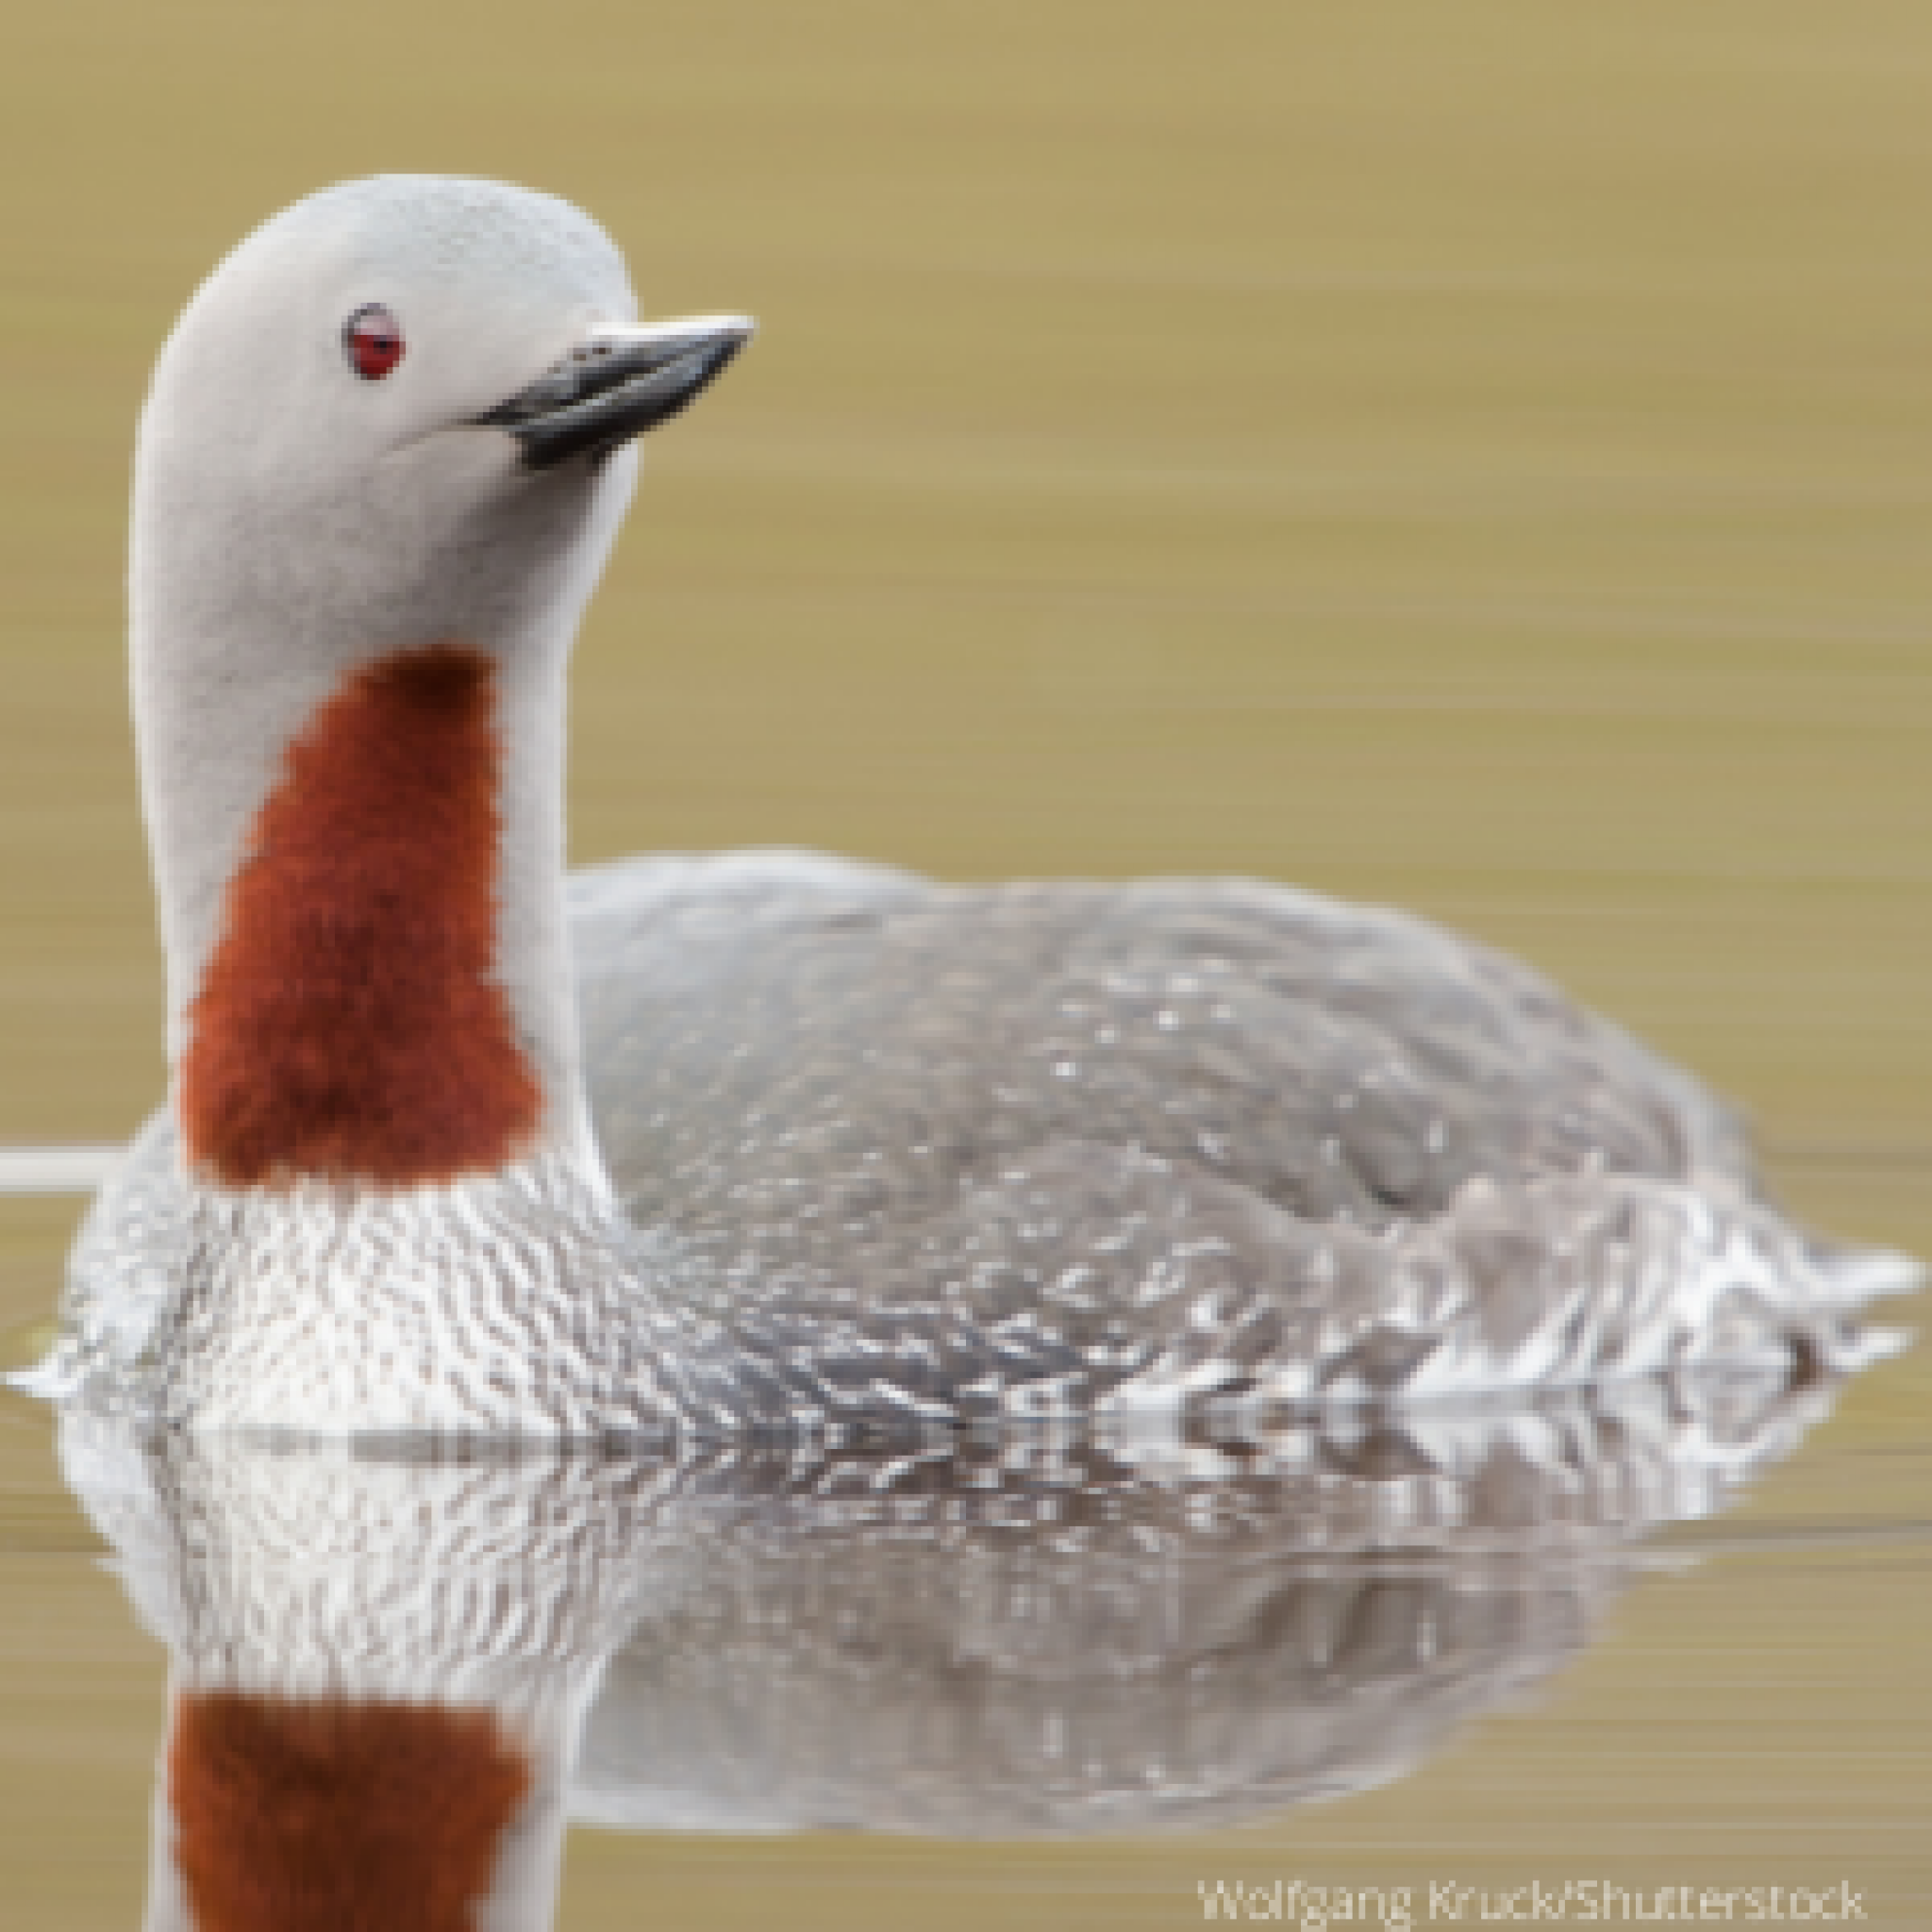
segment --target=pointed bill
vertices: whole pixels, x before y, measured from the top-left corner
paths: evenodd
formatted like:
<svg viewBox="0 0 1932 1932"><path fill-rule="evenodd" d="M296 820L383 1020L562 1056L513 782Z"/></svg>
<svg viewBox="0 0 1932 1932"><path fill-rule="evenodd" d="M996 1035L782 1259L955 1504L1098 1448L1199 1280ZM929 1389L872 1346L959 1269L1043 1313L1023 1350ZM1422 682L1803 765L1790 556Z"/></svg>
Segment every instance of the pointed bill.
<svg viewBox="0 0 1932 1932"><path fill-rule="evenodd" d="M525 466L543 470L579 455L597 456L666 421L688 406L728 364L754 331L751 319L737 315L715 315L636 326L604 328L590 335L537 380L476 420L479 425L502 428L518 440Z"/></svg>

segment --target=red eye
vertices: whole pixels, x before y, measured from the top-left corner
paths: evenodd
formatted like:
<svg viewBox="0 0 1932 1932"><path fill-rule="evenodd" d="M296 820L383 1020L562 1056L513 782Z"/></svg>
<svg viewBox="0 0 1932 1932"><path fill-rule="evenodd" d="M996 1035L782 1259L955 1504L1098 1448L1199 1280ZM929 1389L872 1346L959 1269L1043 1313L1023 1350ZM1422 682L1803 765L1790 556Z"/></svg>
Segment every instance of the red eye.
<svg viewBox="0 0 1932 1932"><path fill-rule="evenodd" d="M364 379L375 381L387 376L402 359L405 344L400 325L392 312L381 304L367 304L355 311L343 326L344 352L352 368Z"/></svg>

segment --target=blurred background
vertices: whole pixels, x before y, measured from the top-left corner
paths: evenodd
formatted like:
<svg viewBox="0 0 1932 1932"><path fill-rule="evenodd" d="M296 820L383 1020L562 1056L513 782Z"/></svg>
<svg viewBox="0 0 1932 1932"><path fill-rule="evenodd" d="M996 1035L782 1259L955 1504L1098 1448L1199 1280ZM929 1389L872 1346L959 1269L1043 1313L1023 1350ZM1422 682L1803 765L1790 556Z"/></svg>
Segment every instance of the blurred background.
<svg viewBox="0 0 1932 1932"><path fill-rule="evenodd" d="M638 508L579 655L571 805L576 856L772 841L829 846L953 875L1245 872L1411 906L1520 952L1718 1082L1752 1112L1783 1192L1838 1229L1932 1252L1932 18L1904 0L1305 5L1290 0L824 0L268 8L233 0L72 0L11 12L0 42L0 1142L121 1138L159 1094L159 983L125 712L122 578L128 447L148 366L175 312L221 253L278 206L332 178L395 168L503 175L579 200L627 250L647 312L749 309L759 340L703 407L652 443ZM1073 1921L1161 1894L1148 1924L1185 1922L1201 1858L1183 1849L974 1856L831 1840L753 1851L591 1840L574 1855L564 1925L774 1923L774 1884L842 1924ZM1549 1767L1477 1743L1448 1772L1294 1828L1293 1843L1387 1875L1441 1841L1523 1875L1525 1824L1601 1858L1680 1814L1663 1795L1592 1809L1591 1790L1651 1790L1655 1759L1616 1754L1622 1714L1725 1696L1745 1715L1782 1639L1742 1643L1727 1610L1698 1636L1691 1619L1574 1674L1571 1811L1553 1815ZM0 1714L6 1870L60 1926L132 1921L154 1671L108 1587L42 1606L16 1574L0 1610L7 1679L25 1698L63 1643L94 1659L99 1725ZM1819 1697L1923 1723L1840 1752L1832 1801L1902 1859L1932 1805L1924 1728L1932 1666L1896 1595ZM1794 1785L1788 1730L1728 1766L1740 1856L1817 1824L1819 1765ZM15 1203L0 1218L0 1322L48 1307L73 1208ZM1897 1451L1926 1441L1928 1378L1909 1362L1855 1392L1832 1441ZM53 1825L100 1802L115 1820L105 1850ZM32 1466L43 1439L15 1416L0 1468Z"/></svg>

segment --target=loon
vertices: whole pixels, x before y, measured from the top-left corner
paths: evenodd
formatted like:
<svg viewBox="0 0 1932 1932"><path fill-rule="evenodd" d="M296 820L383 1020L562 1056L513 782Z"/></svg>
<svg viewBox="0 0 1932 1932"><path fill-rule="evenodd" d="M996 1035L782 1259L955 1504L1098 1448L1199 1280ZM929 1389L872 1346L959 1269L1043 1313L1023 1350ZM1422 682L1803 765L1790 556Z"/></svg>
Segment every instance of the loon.
<svg viewBox="0 0 1932 1932"><path fill-rule="evenodd" d="M1315 1405L1484 1396L1729 1364L1838 1362L1858 1349L1860 1304L1913 1278L1909 1263L1817 1241L1767 1203L1732 1115L1698 1084L1521 965L1415 918L1245 879L943 886L891 868L787 851L629 859L565 875L565 671L574 636L633 493L637 438L684 409L741 350L752 324L730 314L641 325L623 258L591 217L551 195L481 180L394 175L328 187L270 219L194 294L158 358L136 443L130 575L132 705L167 974L169 1093L83 1225L43 1392L111 1394L190 1429L585 1441L1171 1413L1193 1402Z"/></svg>

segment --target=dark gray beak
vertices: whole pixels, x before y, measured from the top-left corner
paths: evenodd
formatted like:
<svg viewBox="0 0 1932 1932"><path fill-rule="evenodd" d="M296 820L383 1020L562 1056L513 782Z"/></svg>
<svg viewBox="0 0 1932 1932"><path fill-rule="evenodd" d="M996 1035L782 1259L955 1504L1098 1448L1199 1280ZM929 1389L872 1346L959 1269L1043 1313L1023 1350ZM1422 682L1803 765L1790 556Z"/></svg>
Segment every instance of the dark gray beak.
<svg viewBox="0 0 1932 1932"><path fill-rule="evenodd" d="M475 420L477 425L504 429L519 441L523 464L531 469L548 468L579 455L599 456L679 413L728 364L754 331L751 319L741 316L705 316L641 326L602 329L586 338L535 382Z"/></svg>

